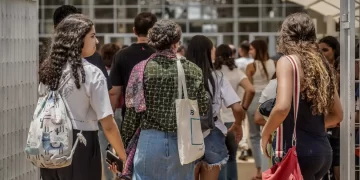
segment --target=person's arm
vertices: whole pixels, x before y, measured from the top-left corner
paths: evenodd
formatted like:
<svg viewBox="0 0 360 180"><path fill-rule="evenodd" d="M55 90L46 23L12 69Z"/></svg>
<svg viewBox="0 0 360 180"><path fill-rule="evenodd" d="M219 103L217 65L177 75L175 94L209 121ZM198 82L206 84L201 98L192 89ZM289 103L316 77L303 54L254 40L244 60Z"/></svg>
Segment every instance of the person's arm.
<svg viewBox="0 0 360 180"><path fill-rule="evenodd" d="M120 159L124 162L125 162L126 158L126 154L122 140L120 134L118 127L112 115L110 115L100 120L101 125L103 129L105 135L107 139L111 145L115 150Z"/></svg>
<svg viewBox="0 0 360 180"><path fill-rule="evenodd" d="M118 106L120 99L123 90L122 89L125 82L124 77L121 72L124 72L124 69L123 69L125 65L121 64L122 60L118 52L114 57L110 73L110 78L112 86L112 88L109 92L110 99L112 108L114 112Z"/></svg>
<svg viewBox="0 0 360 180"><path fill-rule="evenodd" d="M334 101L333 106L331 110L325 117L325 127L327 128L331 127L335 125L335 126L342 121L343 117L343 112L339 97L338 93L336 92L334 92Z"/></svg>
<svg viewBox="0 0 360 180"><path fill-rule="evenodd" d="M90 84L90 104L96 114L98 120L99 119L103 129L105 135L112 146L121 159L124 160L126 159L126 155L125 151L120 135L118 127L113 118L113 112L111 106L107 88L105 84L106 84L106 79L101 72L97 72L97 74L93 77L88 77L93 79Z"/></svg>
<svg viewBox="0 0 360 180"><path fill-rule="evenodd" d="M222 83L220 88L222 99L224 103L225 107L229 108L230 107L232 109L235 120L235 121L229 130L229 132L233 132L235 136L235 139L237 143L241 140L243 134L242 133L242 121L244 120L245 116L245 112L240 103L241 101L236 93L227 79L223 78Z"/></svg>
<svg viewBox="0 0 360 180"><path fill-rule="evenodd" d="M255 94L255 90L253 86L250 82L248 78L244 78L240 81L240 85L244 90L244 95L242 101L242 106L244 110L247 110L251 103L253 99Z"/></svg>
<svg viewBox="0 0 360 180"><path fill-rule="evenodd" d="M110 100L113 112L115 112L116 108L118 107L120 98L122 94L122 86L112 86L112 88L109 92Z"/></svg>
<svg viewBox="0 0 360 180"><path fill-rule="evenodd" d="M276 129L284 121L288 114L291 108L293 89L292 91L293 83L293 69L291 64L287 58L286 57L282 57L277 63L276 73L278 78L277 79L278 82L277 87L276 103L272 110L267 122L264 127L262 133L262 137L267 140L270 136Z"/></svg>
<svg viewBox="0 0 360 180"><path fill-rule="evenodd" d="M255 115L254 120L256 124L261 126L265 126L266 122L266 121L259 111L259 109L257 109L255 113Z"/></svg>
<svg viewBox="0 0 360 180"><path fill-rule="evenodd" d="M251 63L249 63L246 67L246 75L251 83L253 84L253 76L255 72L255 68L254 67L255 62Z"/></svg>

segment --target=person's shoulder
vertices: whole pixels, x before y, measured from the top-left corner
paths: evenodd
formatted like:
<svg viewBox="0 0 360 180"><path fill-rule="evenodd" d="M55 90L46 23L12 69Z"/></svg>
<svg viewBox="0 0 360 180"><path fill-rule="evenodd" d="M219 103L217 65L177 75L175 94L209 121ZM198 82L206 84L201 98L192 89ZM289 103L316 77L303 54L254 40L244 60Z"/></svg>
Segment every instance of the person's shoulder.
<svg viewBox="0 0 360 180"><path fill-rule="evenodd" d="M90 63L85 59L84 58L82 63L84 68L84 69L86 77L86 79L101 78L107 79L105 77L105 76L101 70L96 66Z"/></svg>
<svg viewBox="0 0 360 180"><path fill-rule="evenodd" d="M100 54L97 52L96 51L93 55L85 58L88 62L96 66L100 63L98 62L102 62L102 58Z"/></svg>
<svg viewBox="0 0 360 180"><path fill-rule="evenodd" d="M183 65L188 67L191 71L194 71L194 73L197 73L196 76L198 73L202 74L202 71L200 67L199 67L194 63L184 58L182 58L181 61Z"/></svg>

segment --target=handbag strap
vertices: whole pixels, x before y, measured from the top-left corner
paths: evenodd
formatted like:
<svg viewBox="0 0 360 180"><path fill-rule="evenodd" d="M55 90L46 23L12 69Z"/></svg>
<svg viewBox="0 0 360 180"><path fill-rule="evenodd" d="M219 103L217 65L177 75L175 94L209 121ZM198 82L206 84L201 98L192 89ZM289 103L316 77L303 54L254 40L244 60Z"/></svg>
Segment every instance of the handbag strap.
<svg viewBox="0 0 360 180"><path fill-rule="evenodd" d="M293 97L294 121L294 126L292 144L294 146L296 146L296 139L297 141L296 133L296 129L298 110L299 106L300 90L300 78L298 66L296 62L293 58L292 56L285 56L288 58L292 65L293 69Z"/></svg>
<svg viewBox="0 0 360 180"><path fill-rule="evenodd" d="M177 60L178 77L178 99L182 99L182 92L184 92L184 98L187 99L188 99L187 86L186 87L185 75L183 67L180 59Z"/></svg>
<svg viewBox="0 0 360 180"><path fill-rule="evenodd" d="M300 92L300 78L297 64L295 60L290 56L286 56L292 65L293 69L293 95L292 95L294 111L294 129L292 137L292 145L296 147L296 123L298 111L299 98ZM283 144L284 146L283 137L283 124L282 124L277 128L276 133L276 145L274 155L277 161L278 160L279 160L283 157L284 153Z"/></svg>

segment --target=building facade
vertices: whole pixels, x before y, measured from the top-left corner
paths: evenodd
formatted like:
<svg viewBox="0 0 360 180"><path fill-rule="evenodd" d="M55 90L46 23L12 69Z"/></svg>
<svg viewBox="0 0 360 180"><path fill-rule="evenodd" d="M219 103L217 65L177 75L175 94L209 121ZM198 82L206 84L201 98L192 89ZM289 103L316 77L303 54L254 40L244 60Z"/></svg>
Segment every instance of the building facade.
<svg viewBox="0 0 360 180"><path fill-rule="evenodd" d="M116 42L120 44L130 44L136 41L136 39L132 32L134 18L138 13L146 11L152 12L160 19L171 19L178 23L181 27L184 35L182 40L185 44L194 34L204 34L211 38L216 45L223 43L237 45L246 40L250 40L261 38L267 41L269 45L269 50L271 55L275 54L276 35L283 20L286 16L295 12L306 11L303 6L294 3L281 0L39 0L39 17L40 21L39 25L40 41L45 42L50 37L53 30L52 16L55 9L61 5L66 4L74 5L81 10L82 13L89 16L95 23L98 38L101 44L111 42ZM310 11L316 17L322 18L322 16Z"/></svg>

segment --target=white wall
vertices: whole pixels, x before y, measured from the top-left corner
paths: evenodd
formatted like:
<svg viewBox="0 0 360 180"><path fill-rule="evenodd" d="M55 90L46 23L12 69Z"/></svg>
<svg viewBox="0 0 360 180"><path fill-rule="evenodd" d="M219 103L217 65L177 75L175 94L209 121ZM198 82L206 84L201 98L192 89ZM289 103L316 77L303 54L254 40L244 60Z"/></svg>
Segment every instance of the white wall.
<svg viewBox="0 0 360 180"><path fill-rule="evenodd" d="M0 180L40 180L38 169L26 161L24 153L28 129L30 123L37 99L37 89L38 49L38 4L37 0L0 0Z"/></svg>

